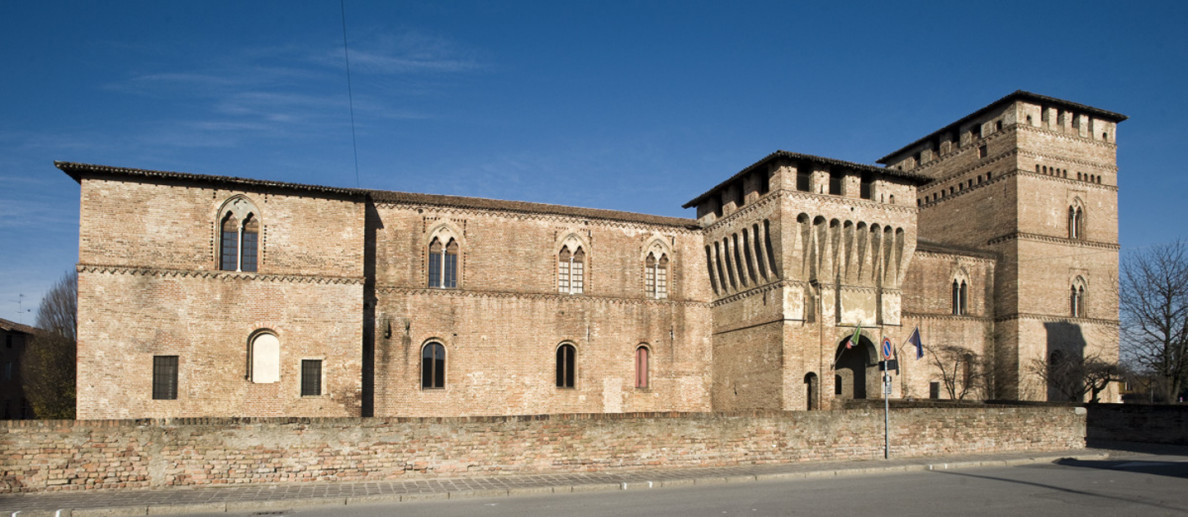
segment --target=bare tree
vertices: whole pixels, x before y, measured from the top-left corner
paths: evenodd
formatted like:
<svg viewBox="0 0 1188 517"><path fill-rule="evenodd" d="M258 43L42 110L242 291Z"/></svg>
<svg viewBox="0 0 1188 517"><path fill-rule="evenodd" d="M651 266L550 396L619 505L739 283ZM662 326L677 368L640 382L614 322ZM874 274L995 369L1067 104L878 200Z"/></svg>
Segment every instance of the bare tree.
<svg viewBox="0 0 1188 517"><path fill-rule="evenodd" d="M1090 404L1099 402L1100 393L1106 389L1111 382L1122 380L1121 371L1116 363L1094 355L1083 358L1056 352L1047 361L1041 358L1033 359L1030 368L1049 388L1050 399L1073 402L1083 402L1088 393Z"/></svg>
<svg viewBox="0 0 1188 517"><path fill-rule="evenodd" d="M21 361L22 380L25 392L37 418L73 419L75 414L75 404L77 305L77 272L69 272L56 283L42 300L38 310L36 324L42 331L34 337L25 349Z"/></svg>
<svg viewBox="0 0 1188 517"><path fill-rule="evenodd" d="M934 345L925 347L931 357L931 363L941 371L942 383L950 398L956 400L964 399L984 387L984 366L980 356L967 348L955 345Z"/></svg>
<svg viewBox="0 0 1188 517"><path fill-rule="evenodd" d="M1188 379L1188 248L1181 240L1169 244L1161 245L1127 256L1120 269L1119 291L1123 349L1125 358L1139 369L1151 374L1161 383L1158 389L1164 400L1173 401L1185 390Z"/></svg>

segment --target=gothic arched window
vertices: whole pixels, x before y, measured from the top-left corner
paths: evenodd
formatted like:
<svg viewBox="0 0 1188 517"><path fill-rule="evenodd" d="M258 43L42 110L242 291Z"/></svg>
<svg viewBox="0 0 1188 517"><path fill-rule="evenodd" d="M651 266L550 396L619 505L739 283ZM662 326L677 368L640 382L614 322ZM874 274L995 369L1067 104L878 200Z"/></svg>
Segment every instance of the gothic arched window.
<svg viewBox="0 0 1188 517"><path fill-rule="evenodd" d="M558 255L558 292L565 294L582 294L584 290L584 263L585 254L580 244L571 250L569 245L563 245Z"/></svg>
<svg viewBox="0 0 1188 517"><path fill-rule="evenodd" d="M259 237L261 226L258 214L251 202L241 196L236 196L224 204L219 214L219 269L226 271L256 272L259 252Z"/></svg>
<svg viewBox="0 0 1188 517"><path fill-rule="evenodd" d="M439 237L434 237L429 246L429 255L428 286L434 288L456 288L458 279L457 270L459 247L455 239L443 235Z"/></svg>
<svg viewBox="0 0 1188 517"><path fill-rule="evenodd" d="M1071 239L1077 239L1082 240L1085 238L1084 233L1084 220L1085 216L1084 209L1078 205L1069 206L1068 217L1068 237Z"/></svg>
<svg viewBox="0 0 1188 517"><path fill-rule="evenodd" d="M953 315L965 315L968 310L968 285L966 281L962 279L960 280L954 280L952 284L951 295L951 307Z"/></svg>
<svg viewBox="0 0 1188 517"><path fill-rule="evenodd" d="M668 269L669 261L666 253L661 253L658 259L654 252L649 252L645 260L645 293L648 298L659 299L663 299L667 298L668 286Z"/></svg>
<svg viewBox="0 0 1188 517"><path fill-rule="evenodd" d="M1085 289L1084 284L1078 281L1073 284L1070 288L1070 295L1069 300L1071 317L1084 317L1085 313L1085 307L1084 303Z"/></svg>

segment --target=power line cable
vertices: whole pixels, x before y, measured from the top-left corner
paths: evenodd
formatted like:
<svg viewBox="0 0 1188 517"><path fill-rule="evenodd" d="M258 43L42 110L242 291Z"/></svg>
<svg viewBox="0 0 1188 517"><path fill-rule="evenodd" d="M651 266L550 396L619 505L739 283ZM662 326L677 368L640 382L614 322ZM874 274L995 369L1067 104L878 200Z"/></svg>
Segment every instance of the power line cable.
<svg viewBox="0 0 1188 517"><path fill-rule="evenodd" d="M344 46L344 54L346 69L348 92L348 102L350 114L354 163L355 174L356 178L356 187L360 188L359 171L359 166L357 148L357 140L355 124L355 117L353 109L353 94L350 69L347 30L345 14L345 0L340 0L342 27Z"/></svg>

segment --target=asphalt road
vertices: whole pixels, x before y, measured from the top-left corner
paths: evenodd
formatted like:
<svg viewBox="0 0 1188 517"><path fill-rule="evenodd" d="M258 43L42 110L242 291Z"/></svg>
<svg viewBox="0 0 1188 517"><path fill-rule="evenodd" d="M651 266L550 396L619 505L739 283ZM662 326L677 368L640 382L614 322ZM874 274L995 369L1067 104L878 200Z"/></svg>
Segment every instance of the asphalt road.
<svg viewBox="0 0 1188 517"><path fill-rule="evenodd" d="M871 475L862 476L585 493L398 503L383 505L309 508L278 511L208 514L212 517L234 515L280 517L460 516L497 517L561 516L568 517L635 515L654 517L819 515L917 516L922 515L978 515L1125 516L1188 515L1188 456L1140 456L1099 461L1066 460L1060 463L1012 467Z"/></svg>

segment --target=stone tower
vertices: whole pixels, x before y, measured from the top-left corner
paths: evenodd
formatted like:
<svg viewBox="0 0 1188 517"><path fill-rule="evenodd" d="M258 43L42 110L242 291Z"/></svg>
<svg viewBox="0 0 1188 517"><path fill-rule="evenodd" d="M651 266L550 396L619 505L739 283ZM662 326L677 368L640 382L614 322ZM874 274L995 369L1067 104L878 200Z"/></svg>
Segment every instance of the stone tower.
<svg viewBox="0 0 1188 517"><path fill-rule="evenodd" d="M821 379L835 380L841 398L861 398L878 389L873 342L886 333L899 334L903 279L916 245L916 186L928 179L913 172L887 169L779 150L685 204L695 208L705 236L705 254L713 297L713 408L718 409L813 409L832 403L834 382L825 383L831 393L823 395ZM841 345L859 325L866 330L859 346L848 350Z"/></svg>
<svg viewBox="0 0 1188 517"><path fill-rule="evenodd" d="M1041 370L1063 362L1096 358L1118 361L1118 303L1115 291L1118 268L1116 129L1125 115L1023 91L1017 91L878 160L890 170L908 172L932 179L918 190L918 226L920 239L993 252L999 259L992 293L994 322L993 374L998 397L1036 400L1061 398L1058 387L1043 384Z"/></svg>

